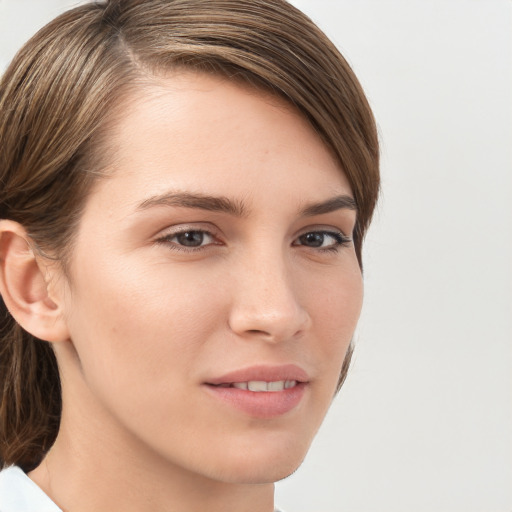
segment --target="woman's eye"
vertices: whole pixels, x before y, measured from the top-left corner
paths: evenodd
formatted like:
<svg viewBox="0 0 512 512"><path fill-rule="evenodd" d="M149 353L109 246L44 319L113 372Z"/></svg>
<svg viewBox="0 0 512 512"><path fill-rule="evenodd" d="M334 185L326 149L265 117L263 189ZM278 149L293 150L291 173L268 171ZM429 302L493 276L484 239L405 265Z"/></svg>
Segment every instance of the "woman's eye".
<svg viewBox="0 0 512 512"><path fill-rule="evenodd" d="M193 249L202 247L214 243L214 239L213 235L206 231L202 230L185 230L180 232L167 235L159 239L158 242L167 244L177 249Z"/></svg>
<svg viewBox="0 0 512 512"><path fill-rule="evenodd" d="M294 245L298 245L326 250L336 250L341 246L349 244L352 240L340 232L322 231L311 231L313 232L308 232L298 237Z"/></svg>

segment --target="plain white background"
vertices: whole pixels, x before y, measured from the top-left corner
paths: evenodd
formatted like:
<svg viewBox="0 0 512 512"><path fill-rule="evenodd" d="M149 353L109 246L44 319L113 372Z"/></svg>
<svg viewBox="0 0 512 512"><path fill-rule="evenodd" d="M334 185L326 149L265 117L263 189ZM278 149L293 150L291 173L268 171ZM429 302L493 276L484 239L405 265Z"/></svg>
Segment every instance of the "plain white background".
<svg viewBox="0 0 512 512"><path fill-rule="evenodd" d="M367 238L365 257L366 302L357 335L357 350L350 377L335 402L303 466L295 475L277 485L277 502L289 512L512 512L512 2L508 0L296 0L292 2L311 16L338 45L355 70L367 92L381 132L383 189L375 222ZM34 31L65 8L77 4L72 0L0 0L0 70L4 69L13 54Z"/></svg>

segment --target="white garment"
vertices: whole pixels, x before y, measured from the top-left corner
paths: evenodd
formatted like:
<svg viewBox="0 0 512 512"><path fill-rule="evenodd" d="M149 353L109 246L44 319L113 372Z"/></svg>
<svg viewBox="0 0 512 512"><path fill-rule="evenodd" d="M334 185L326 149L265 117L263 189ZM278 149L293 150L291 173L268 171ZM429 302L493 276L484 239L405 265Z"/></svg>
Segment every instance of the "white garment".
<svg viewBox="0 0 512 512"><path fill-rule="evenodd" d="M18 467L13 466L0 471L0 512L62 512L48 496Z"/></svg>
<svg viewBox="0 0 512 512"><path fill-rule="evenodd" d="M0 512L62 512L38 486L18 467L14 466L0 471ZM274 512L280 512L276 508Z"/></svg>

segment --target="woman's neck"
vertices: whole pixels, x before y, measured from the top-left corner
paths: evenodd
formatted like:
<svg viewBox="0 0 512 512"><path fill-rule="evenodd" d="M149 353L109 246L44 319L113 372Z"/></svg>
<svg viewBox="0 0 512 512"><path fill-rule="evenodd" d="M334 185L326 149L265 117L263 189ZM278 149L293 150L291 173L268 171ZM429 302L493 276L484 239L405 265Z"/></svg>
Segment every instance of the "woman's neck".
<svg viewBox="0 0 512 512"><path fill-rule="evenodd" d="M158 464L147 459L129 459L110 444L106 447L98 440L92 450L62 437L58 438L54 446L40 465L28 475L65 512L111 512L116 509L125 512L153 512L157 510L163 512L224 512L229 509L241 512L273 512L274 484L234 484L215 481L168 464Z"/></svg>
<svg viewBox="0 0 512 512"><path fill-rule="evenodd" d="M70 385L69 381L63 383L63 407L60 429L55 443L43 461L29 476L65 512L111 512L116 509L125 512L192 512L224 512L229 509L241 512L273 512L274 483L230 483L193 472L175 464L152 449L121 427L115 421L96 400L92 400L80 385ZM67 407L71 403L82 407Z"/></svg>

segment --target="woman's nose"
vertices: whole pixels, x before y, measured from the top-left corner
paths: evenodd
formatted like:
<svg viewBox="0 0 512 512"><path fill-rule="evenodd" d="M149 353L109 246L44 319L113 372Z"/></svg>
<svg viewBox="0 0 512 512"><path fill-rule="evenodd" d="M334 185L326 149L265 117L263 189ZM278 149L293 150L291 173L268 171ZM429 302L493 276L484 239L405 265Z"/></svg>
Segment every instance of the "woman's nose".
<svg viewBox="0 0 512 512"><path fill-rule="evenodd" d="M232 290L233 300L229 318L229 325L232 331L241 337L253 339L260 339L275 343L292 339L301 335L308 329L311 322L310 316L302 303L294 286L293 272L286 265L284 261L274 258L260 259L245 263L235 277Z"/></svg>

